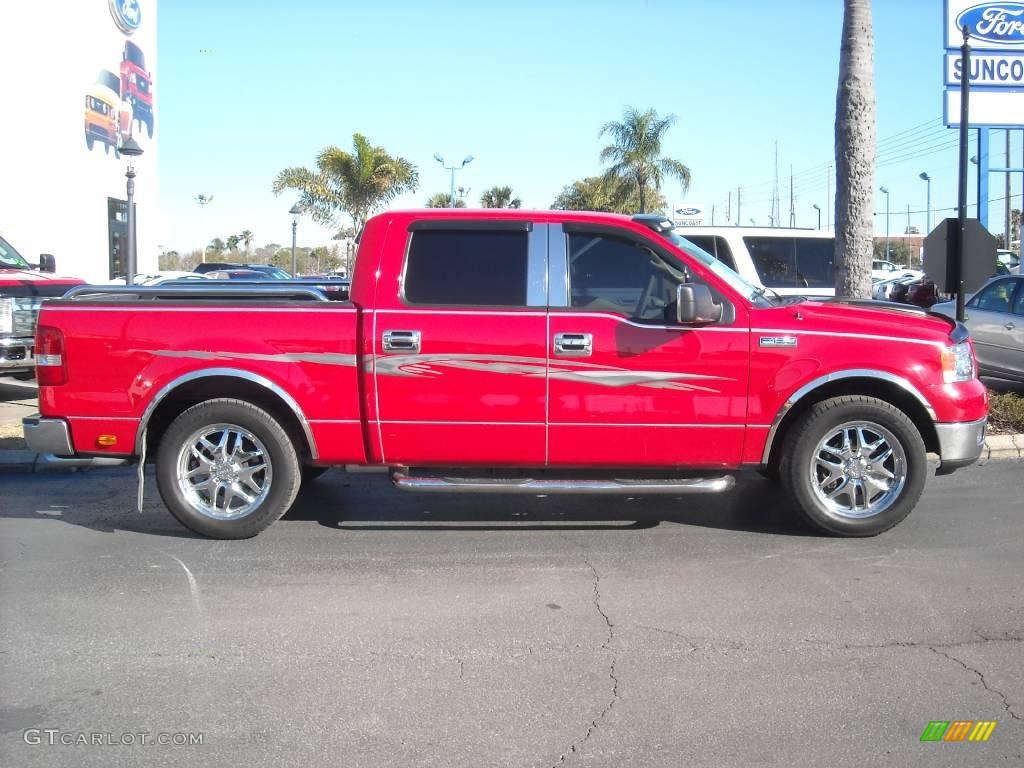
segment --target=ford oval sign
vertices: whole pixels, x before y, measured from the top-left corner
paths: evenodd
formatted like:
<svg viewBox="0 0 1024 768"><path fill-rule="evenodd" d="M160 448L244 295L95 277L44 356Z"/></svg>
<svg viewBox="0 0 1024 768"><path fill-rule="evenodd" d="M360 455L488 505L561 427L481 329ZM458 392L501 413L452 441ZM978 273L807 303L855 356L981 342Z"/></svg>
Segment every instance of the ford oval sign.
<svg viewBox="0 0 1024 768"><path fill-rule="evenodd" d="M696 216L702 213L701 209L693 207L683 207L675 210L675 214L682 216Z"/></svg>
<svg viewBox="0 0 1024 768"><path fill-rule="evenodd" d="M118 28L126 35L130 35L138 29L141 21L141 12L139 0L108 0L111 14Z"/></svg>
<svg viewBox="0 0 1024 768"><path fill-rule="evenodd" d="M965 10L956 17L956 24L959 29L966 27L972 39L1002 45L1024 45L1024 2L1011 1L1005 2L985 2Z"/></svg>

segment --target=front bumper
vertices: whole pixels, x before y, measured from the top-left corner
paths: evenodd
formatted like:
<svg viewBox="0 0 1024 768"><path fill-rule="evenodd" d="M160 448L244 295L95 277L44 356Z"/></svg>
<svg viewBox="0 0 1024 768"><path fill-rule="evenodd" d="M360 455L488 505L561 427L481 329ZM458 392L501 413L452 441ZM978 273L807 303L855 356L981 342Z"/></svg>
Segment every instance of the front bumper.
<svg viewBox="0 0 1024 768"><path fill-rule="evenodd" d="M67 422L61 419L42 418L38 413L22 419L24 436L30 450L37 453L59 456L70 456L74 454L69 428Z"/></svg>
<svg viewBox="0 0 1024 768"><path fill-rule="evenodd" d="M0 375L4 375L29 371L33 371L35 366L34 359L34 341L33 337L19 338L0 338Z"/></svg>
<svg viewBox="0 0 1024 768"><path fill-rule="evenodd" d="M970 465L978 460L984 447L987 422L987 417L973 422L945 423L936 423L935 427L939 444L939 453L941 461L937 474L948 474L959 468Z"/></svg>

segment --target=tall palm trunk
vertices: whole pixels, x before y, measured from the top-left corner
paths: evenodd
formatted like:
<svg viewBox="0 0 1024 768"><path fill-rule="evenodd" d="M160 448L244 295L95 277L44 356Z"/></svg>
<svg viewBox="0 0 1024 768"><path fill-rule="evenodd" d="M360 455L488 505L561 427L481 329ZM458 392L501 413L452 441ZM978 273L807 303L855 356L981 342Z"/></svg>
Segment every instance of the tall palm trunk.
<svg viewBox="0 0 1024 768"><path fill-rule="evenodd" d="M873 32L870 0L845 0L835 124L836 186L835 214L836 230L835 246L836 292L838 296L867 298L871 297L871 266L873 250L873 224L874 174L876 154L876 119L873 74Z"/></svg>

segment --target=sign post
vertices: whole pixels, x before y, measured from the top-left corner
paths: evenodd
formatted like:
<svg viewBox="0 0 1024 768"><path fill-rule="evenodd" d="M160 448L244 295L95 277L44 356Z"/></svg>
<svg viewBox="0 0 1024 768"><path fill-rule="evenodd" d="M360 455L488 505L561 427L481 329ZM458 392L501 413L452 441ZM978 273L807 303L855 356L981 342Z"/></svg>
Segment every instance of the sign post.
<svg viewBox="0 0 1024 768"><path fill-rule="evenodd" d="M961 82L961 113L959 131L959 180L958 203L958 228L954 264L954 281L956 292L956 322L964 322L964 309L963 266L966 249L967 191L968 157L968 138L970 77L962 77ZM970 56L969 31L966 25L962 28L963 42L961 49L962 72L970 73Z"/></svg>

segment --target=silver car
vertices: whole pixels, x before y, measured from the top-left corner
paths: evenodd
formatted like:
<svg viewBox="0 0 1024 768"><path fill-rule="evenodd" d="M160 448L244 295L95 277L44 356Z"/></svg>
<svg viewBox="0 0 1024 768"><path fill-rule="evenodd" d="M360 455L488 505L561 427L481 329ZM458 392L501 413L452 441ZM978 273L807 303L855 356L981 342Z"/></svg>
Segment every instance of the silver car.
<svg viewBox="0 0 1024 768"><path fill-rule="evenodd" d="M974 342L980 374L1024 382L1024 275L1010 275L991 278L979 291L969 298L965 305L965 321ZM932 306L932 311L955 318L955 302L946 302Z"/></svg>

